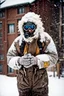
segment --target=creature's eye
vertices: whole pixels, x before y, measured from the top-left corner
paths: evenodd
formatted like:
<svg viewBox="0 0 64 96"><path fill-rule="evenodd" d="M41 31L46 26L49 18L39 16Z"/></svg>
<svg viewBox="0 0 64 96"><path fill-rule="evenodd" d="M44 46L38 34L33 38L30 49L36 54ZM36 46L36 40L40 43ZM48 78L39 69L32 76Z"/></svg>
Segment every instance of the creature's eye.
<svg viewBox="0 0 64 96"><path fill-rule="evenodd" d="M35 29L35 25L31 25L31 29Z"/></svg>
<svg viewBox="0 0 64 96"><path fill-rule="evenodd" d="M35 25L31 24L33 25L24 25L24 29L26 30L30 29L34 30L35 29Z"/></svg>
<svg viewBox="0 0 64 96"><path fill-rule="evenodd" d="M28 30L29 27L26 25L24 25L24 29Z"/></svg>
<svg viewBox="0 0 64 96"><path fill-rule="evenodd" d="M34 31L36 29L36 25L32 22L26 22L28 23L24 23L23 28L26 32L27 31L30 29Z"/></svg>

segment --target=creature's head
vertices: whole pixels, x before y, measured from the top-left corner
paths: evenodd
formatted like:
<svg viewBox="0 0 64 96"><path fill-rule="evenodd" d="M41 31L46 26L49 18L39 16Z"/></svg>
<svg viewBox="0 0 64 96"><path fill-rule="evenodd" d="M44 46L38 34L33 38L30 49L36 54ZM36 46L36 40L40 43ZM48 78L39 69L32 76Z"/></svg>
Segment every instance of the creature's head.
<svg viewBox="0 0 64 96"><path fill-rule="evenodd" d="M24 15L20 21L19 20L18 27L19 31L23 39L27 42L32 42L34 38L35 39L38 38L42 31L43 32L44 31L43 24L41 20L40 15L38 15L33 12L28 12L28 13Z"/></svg>

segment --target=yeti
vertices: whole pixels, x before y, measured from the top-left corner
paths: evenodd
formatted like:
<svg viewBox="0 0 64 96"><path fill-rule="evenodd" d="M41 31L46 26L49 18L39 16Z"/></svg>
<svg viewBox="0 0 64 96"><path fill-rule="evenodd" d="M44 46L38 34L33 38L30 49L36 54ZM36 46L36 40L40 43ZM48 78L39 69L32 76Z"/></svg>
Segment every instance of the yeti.
<svg viewBox="0 0 64 96"><path fill-rule="evenodd" d="M7 63L9 67L15 70L18 70L17 79L17 84L19 95L20 96L48 96L48 81L47 68L54 66L57 62L58 58L57 50L53 40L51 36L46 32L45 31L44 26L43 28L43 23L40 17L41 16L33 12L29 12L27 13L26 13L18 23L18 30L20 33L20 35L14 40L7 53Z"/></svg>

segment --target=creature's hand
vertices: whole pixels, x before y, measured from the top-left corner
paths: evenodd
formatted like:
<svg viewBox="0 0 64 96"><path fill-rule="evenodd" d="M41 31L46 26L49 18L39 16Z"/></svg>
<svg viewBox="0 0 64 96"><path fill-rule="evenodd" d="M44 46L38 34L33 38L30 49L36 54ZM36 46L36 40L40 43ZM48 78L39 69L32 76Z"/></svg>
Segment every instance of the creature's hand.
<svg viewBox="0 0 64 96"><path fill-rule="evenodd" d="M36 56L38 59L38 63L39 69L44 68L48 68L50 64L50 62L49 55L45 54L40 55L42 54Z"/></svg>
<svg viewBox="0 0 64 96"><path fill-rule="evenodd" d="M27 54L23 56L18 59L18 63L21 65L22 65L26 68L28 68L32 66L37 64L37 57L34 57L34 56L30 54Z"/></svg>

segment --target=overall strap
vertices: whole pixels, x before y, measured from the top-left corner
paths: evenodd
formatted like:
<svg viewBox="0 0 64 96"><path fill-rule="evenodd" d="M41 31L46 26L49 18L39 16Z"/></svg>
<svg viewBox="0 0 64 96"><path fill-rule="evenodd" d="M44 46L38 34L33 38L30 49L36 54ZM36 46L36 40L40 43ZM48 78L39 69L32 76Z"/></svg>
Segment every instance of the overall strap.
<svg viewBox="0 0 64 96"><path fill-rule="evenodd" d="M40 54L44 54L46 52L42 49L44 49L44 47L46 44L44 41L43 43L39 41L41 40L39 38L37 42L39 48L39 52Z"/></svg>

